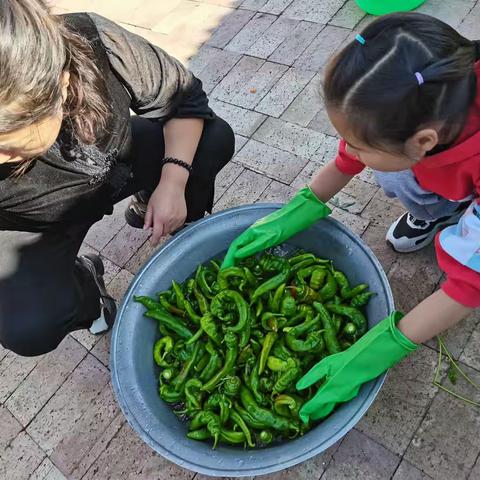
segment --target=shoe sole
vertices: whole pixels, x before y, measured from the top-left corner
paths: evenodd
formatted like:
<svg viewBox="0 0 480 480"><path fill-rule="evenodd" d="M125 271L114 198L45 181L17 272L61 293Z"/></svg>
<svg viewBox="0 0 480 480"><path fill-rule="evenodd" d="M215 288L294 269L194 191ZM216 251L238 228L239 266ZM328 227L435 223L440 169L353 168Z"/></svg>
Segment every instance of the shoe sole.
<svg viewBox="0 0 480 480"><path fill-rule="evenodd" d="M393 242L389 238L389 236L393 236L391 234L395 227L395 224L392 224L387 232L386 237L386 242L395 252L400 253L412 253L420 250L426 247L431 244L439 230L447 226L455 224L460 219L464 212L463 211L454 218L451 218L447 221L440 223L434 227L431 233L427 236L422 245L417 246L407 249L399 249L395 248Z"/></svg>

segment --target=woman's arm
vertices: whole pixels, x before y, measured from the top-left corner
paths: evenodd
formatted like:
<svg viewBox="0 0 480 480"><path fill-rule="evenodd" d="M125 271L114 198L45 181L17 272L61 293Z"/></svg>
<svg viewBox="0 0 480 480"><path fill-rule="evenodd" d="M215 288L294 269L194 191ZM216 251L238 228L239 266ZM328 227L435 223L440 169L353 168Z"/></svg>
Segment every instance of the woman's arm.
<svg viewBox="0 0 480 480"><path fill-rule="evenodd" d="M462 305L451 298L442 290L438 290L424 300L403 317L397 326L404 335L415 343L422 343L432 338L453 326L467 316L473 309Z"/></svg>
<svg viewBox="0 0 480 480"><path fill-rule="evenodd" d="M335 160L330 160L315 176L311 182L310 187L316 196L325 203L346 186L353 177L353 175L348 175L341 172L336 165Z"/></svg>

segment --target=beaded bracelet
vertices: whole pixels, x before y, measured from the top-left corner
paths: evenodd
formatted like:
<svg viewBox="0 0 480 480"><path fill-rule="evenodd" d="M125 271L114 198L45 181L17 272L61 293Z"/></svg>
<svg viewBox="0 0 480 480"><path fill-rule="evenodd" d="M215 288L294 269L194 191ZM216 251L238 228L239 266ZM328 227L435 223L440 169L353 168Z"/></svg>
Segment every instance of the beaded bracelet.
<svg viewBox="0 0 480 480"><path fill-rule="evenodd" d="M165 157L161 162L163 166L169 163L177 165L184 168L185 169L191 174L193 170L193 166L184 161L171 157Z"/></svg>

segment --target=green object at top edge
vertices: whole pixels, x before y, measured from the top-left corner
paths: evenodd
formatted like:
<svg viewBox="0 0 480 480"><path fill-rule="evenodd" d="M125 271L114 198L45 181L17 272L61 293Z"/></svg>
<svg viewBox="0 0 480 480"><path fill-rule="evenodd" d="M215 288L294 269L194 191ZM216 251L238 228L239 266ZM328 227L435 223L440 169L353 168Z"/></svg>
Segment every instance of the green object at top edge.
<svg viewBox="0 0 480 480"><path fill-rule="evenodd" d="M424 0L356 0L359 7L366 12L373 15L382 15L395 12L402 12L412 10L418 7L426 1Z"/></svg>

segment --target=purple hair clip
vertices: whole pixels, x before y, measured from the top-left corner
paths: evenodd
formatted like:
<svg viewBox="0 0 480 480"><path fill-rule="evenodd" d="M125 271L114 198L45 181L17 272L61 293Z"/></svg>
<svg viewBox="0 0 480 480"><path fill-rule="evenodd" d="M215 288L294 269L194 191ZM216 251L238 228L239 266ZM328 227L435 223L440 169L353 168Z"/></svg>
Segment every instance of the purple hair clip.
<svg viewBox="0 0 480 480"><path fill-rule="evenodd" d="M415 76L417 80L419 86L423 84L424 84L424 79L421 73L419 72L415 72Z"/></svg>

